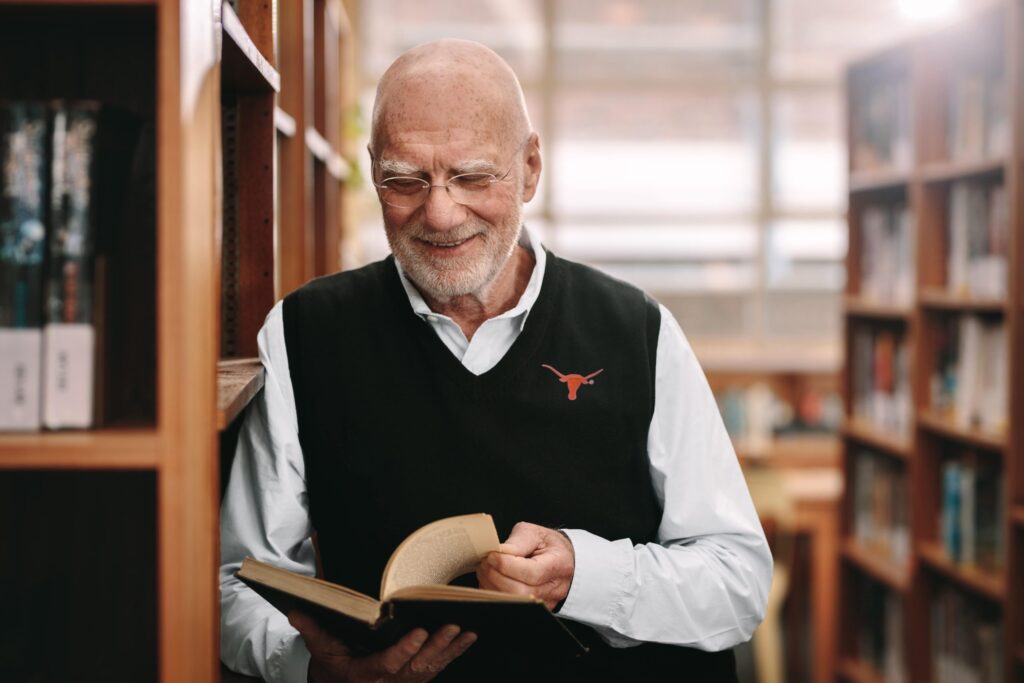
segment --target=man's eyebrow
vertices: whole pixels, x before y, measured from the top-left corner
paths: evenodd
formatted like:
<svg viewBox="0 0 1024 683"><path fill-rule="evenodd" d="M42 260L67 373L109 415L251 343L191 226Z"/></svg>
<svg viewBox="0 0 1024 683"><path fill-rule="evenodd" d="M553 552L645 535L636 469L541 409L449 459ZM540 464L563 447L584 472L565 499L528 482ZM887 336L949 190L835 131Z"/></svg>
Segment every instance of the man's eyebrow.
<svg viewBox="0 0 1024 683"><path fill-rule="evenodd" d="M482 159L472 159L457 164L452 170L452 175L458 175L472 173L493 173L496 169L494 162Z"/></svg>
<svg viewBox="0 0 1024 683"><path fill-rule="evenodd" d="M386 159L382 159L378 162L378 166L382 173L386 175L414 175L422 171L418 167L407 162Z"/></svg>

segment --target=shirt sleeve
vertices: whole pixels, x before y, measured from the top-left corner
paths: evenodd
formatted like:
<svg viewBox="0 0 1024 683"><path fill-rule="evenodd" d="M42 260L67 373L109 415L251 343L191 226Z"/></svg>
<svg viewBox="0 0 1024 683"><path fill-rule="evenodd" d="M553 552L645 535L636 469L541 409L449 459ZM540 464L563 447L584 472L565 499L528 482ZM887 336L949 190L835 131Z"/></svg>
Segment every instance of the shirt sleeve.
<svg viewBox="0 0 1024 683"><path fill-rule="evenodd" d="M593 626L611 646L626 647L646 641L680 645L710 651L726 649L749 639L764 615L772 573L772 557L736 457L705 376L685 336L674 317L662 305L657 357L655 406L648 439L651 479L663 508L657 543L634 544L628 539L605 539L582 530L564 529L574 545L576 564L572 587L558 615Z"/></svg>
<svg viewBox="0 0 1024 683"><path fill-rule="evenodd" d="M259 676L270 683L305 683L310 655L297 631L289 625L286 617L234 576L246 555L307 575L315 575L315 555L312 543L302 454L298 438L297 421L285 347L280 301L270 312L258 337L260 358L265 370L265 384L245 415L221 512L220 526L221 544L220 586L221 606L221 657L226 666L240 673Z"/></svg>

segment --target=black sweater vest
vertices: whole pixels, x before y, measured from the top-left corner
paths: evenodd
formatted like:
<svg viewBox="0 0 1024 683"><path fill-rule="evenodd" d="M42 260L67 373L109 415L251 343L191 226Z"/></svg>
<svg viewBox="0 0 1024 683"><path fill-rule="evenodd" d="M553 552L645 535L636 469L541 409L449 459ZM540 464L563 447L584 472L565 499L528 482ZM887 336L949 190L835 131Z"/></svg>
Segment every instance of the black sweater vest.
<svg viewBox="0 0 1024 683"><path fill-rule="evenodd" d="M366 267L317 279L286 297L283 309L285 337L306 471L310 511L326 579L377 596L383 567L397 544L416 528L442 517L475 512L490 512L502 539L519 520L551 527L582 528L607 539L629 538L635 543L654 541L662 512L651 484L646 445L654 404L655 363L660 319L658 306L637 289L549 254L541 292L519 337L496 366L478 377L468 371L410 306L391 257ZM654 645L623 649L609 648L590 628L566 621L592 653L550 669L525 657L522 662L486 662L469 651L436 680L734 680L731 652L711 654L685 648Z"/></svg>

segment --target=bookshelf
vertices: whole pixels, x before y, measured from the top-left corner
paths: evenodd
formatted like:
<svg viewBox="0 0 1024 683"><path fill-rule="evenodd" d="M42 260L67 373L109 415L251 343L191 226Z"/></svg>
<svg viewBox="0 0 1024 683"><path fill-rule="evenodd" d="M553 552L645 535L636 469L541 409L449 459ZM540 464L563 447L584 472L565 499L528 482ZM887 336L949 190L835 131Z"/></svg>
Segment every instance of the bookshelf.
<svg viewBox="0 0 1024 683"><path fill-rule="evenodd" d="M91 678L113 681L220 681L217 571L219 496L239 417L264 380L256 355L256 332L274 301L313 276L340 269L344 226L344 182L349 174L341 120L354 87L340 82L351 69L350 33L342 1L195 3L178 0L0 0L0 57L19 68L0 70L0 90L8 101L95 101L137 123L129 181L118 187L117 219L96 250L96 391L94 428L0 433L0 596L5 606L0 677L5 680L72 680L87 670ZM43 631L63 644L58 650L44 649Z"/></svg>
<svg viewBox="0 0 1024 683"><path fill-rule="evenodd" d="M962 675L981 681L1012 682L1024 677L1024 524L1020 521L1024 492L1024 346L1024 94L1024 1L1003 0L989 3L967 18L853 62L846 71L850 150L844 394L847 416L842 429L842 460L847 482L841 512L841 586L837 678L849 681L955 681ZM881 539L881 548L864 541L865 528Z"/></svg>

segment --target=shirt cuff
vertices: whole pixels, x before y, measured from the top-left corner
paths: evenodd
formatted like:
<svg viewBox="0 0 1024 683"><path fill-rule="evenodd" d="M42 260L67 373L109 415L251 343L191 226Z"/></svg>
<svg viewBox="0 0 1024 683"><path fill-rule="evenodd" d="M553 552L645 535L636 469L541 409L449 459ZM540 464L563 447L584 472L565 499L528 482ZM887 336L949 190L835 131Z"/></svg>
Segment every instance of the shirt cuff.
<svg viewBox="0 0 1024 683"><path fill-rule="evenodd" d="M303 639L296 632L290 637L285 637L279 646L269 658L267 670L272 683L306 683L308 679L308 670L311 657Z"/></svg>
<svg viewBox="0 0 1024 683"><path fill-rule="evenodd" d="M571 588L557 616L594 626L614 628L615 616L621 613L624 597L628 594L629 582L633 569L633 545L629 539L609 541L584 530L563 529L573 545L575 557L575 567Z"/></svg>

